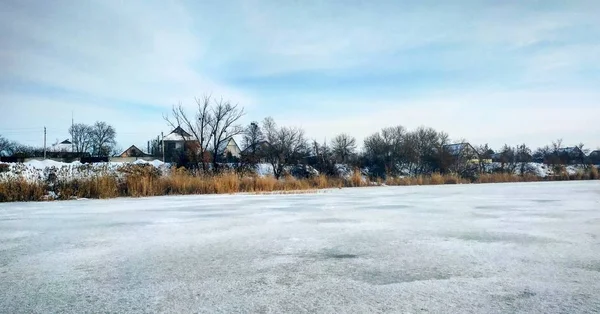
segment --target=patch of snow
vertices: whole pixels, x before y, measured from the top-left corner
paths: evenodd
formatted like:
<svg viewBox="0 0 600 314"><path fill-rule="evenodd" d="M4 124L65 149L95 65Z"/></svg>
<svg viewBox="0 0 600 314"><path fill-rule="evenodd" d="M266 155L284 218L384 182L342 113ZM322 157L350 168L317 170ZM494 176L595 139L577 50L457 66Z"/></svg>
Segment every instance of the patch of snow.
<svg viewBox="0 0 600 314"><path fill-rule="evenodd" d="M33 160L22 163L6 163L9 167L8 171L0 173L0 181L13 178L23 178L29 181L45 181L54 176L59 180L65 180L88 177L98 175L113 175L120 176L119 169L130 164L148 164L160 169L164 173L169 172L170 164L158 160L150 161L137 160L131 163L123 162L116 162L83 164L78 161L70 163L59 162L47 159L49 160Z"/></svg>
<svg viewBox="0 0 600 314"><path fill-rule="evenodd" d="M263 177L271 175L273 175L273 166L270 164L264 163L260 163L256 165L256 172L258 176Z"/></svg>

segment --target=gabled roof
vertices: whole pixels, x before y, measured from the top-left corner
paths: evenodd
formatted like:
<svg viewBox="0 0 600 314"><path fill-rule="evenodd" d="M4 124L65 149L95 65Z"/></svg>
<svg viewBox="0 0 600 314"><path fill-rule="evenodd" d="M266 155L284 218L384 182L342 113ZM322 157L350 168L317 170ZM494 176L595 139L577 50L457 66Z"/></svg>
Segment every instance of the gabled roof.
<svg viewBox="0 0 600 314"><path fill-rule="evenodd" d="M470 147L472 148L472 146L468 143L456 143L454 144L448 144L443 146L443 149L449 153L453 155L457 155L461 153L466 149Z"/></svg>
<svg viewBox="0 0 600 314"><path fill-rule="evenodd" d="M262 141L260 141L252 145L250 145L242 150L242 153L246 152L252 148L255 147L259 148L264 147L271 144L268 141L264 140Z"/></svg>
<svg viewBox="0 0 600 314"><path fill-rule="evenodd" d="M178 125L175 129L163 138L164 141L190 141L194 140L193 137L179 126Z"/></svg>
<svg viewBox="0 0 600 314"><path fill-rule="evenodd" d="M134 144L127 149L122 152L119 156L126 154L128 151L133 150L137 153L141 154L138 157L149 155L145 153L144 153L141 149L137 148Z"/></svg>
<svg viewBox="0 0 600 314"><path fill-rule="evenodd" d="M239 147L236 142L233 138L228 139L230 140L222 141L218 146L217 152L220 154L223 154L231 141L233 141L233 142L238 149L239 151Z"/></svg>
<svg viewBox="0 0 600 314"><path fill-rule="evenodd" d="M48 151L55 152L71 152L72 150L72 144L69 140L65 140L59 143L55 144L54 144L48 148Z"/></svg>

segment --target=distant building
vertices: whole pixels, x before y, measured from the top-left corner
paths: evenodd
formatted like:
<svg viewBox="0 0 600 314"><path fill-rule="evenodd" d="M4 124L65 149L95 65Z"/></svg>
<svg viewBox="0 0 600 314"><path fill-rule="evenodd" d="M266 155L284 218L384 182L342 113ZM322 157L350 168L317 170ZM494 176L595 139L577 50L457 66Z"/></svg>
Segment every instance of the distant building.
<svg viewBox="0 0 600 314"><path fill-rule="evenodd" d="M588 162L592 164L600 165L600 150L595 150L590 153L587 158Z"/></svg>
<svg viewBox="0 0 600 314"><path fill-rule="evenodd" d="M473 173L477 171L479 159L478 154L474 147L469 143L456 143L442 146L442 153L440 167L442 172L448 171L464 175L468 173Z"/></svg>
<svg viewBox="0 0 600 314"><path fill-rule="evenodd" d="M177 157L184 153L184 154L193 150L199 150L199 144L197 140L190 134L178 126L172 132L167 135L162 139L161 143L164 149L165 161L171 162L177 159Z"/></svg>
<svg viewBox="0 0 600 314"><path fill-rule="evenodd" d="M584 163L587 157L583 151L578 147L567 147L563 148L559 148L555 153L560 161L564 164L569 164Z"/></svg>
<svg viewBox="0 0 600 314"><path fill-rule="evenodd" d="M122 158L129 157L149 157L150 155L146 153L145 153L134 145L133 145L130 147L120 154L119 153L119 157L124 157Z"/></svg>
<svg viewBox="0 0 600 314"><path fill-rule="evenodd" d="M240 154L241 154L242 158L252 162L259 162L263 163L267 162L265 156L267 151L270 146L270 142L264 140L258 142L254 144L249 145L242 150Z"/></svg>
<svg viewBox="0 0 600 314"><path fill-rule="evenodd" d="M221 143L218 148L217 153L227 159L234 158L240 158L242 152L235 140L233 138L229 138L231 139L221 142Z"/></svg>
<svg viewBox="0 0 600 314"><path fill-rule="evenodd" d="M448 154L454 157L463 159L468 160L474 159L478 159L478 154L474 147L469 143L457 143L455 144L449 144L443 146L443 151Z"/></svg>
<svg viewBox="0 0 600 314"><path fill-rule="evenodd" d="M73 152L73 145L68 139L56 144L55 144L51 146L46 150L49 152L54 152L59 153L57 152L68 153Z"/></svg>

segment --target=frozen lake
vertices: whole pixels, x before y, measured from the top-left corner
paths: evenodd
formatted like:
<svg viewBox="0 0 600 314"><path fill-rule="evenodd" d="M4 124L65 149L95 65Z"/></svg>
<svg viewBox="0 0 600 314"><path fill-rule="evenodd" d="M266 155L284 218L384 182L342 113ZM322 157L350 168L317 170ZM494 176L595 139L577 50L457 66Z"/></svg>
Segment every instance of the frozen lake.
<svg viewBox="0 0 600 314"><path fill-rule="evenodd" d="M342 189L316 194L292 195L239 195L160 197L156 198L0 204L0 313L95 313L102 312L123 313L190 312L213 313L253 312L264 313L306 312L339 313L395 312L410 313L600 313L600 182L579 182Z"/></svg>

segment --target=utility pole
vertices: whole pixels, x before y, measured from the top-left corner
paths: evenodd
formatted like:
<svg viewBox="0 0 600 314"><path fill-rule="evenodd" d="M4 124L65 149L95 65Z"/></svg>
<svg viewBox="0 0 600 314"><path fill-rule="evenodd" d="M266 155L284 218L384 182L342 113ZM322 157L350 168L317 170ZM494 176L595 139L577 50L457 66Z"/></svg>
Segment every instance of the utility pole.
<svg viewBox="0 0 600 314"><path fill-rule="evenodd" d="M72 145L71 150L72 148L71 152L74 152L75 151L74 146L73 138L74 128L74 115L72 110L72 118L71 135L71 147Z"/></svg>
<svg viewBox="0 0 600 314"><path fill-rule="evenodd" d="M164 138L164 134L165 133L161 132L161 136L162 140L161 144L162 150L162 158L163 160L161 161L165 162L165 155Z"/></svg>
<svg viewBox="0 0 600 314"><path fill-rule="evenodd" d="M46 159L46 136L47 132L46 127L44 127L44 159Z"/></svg>

